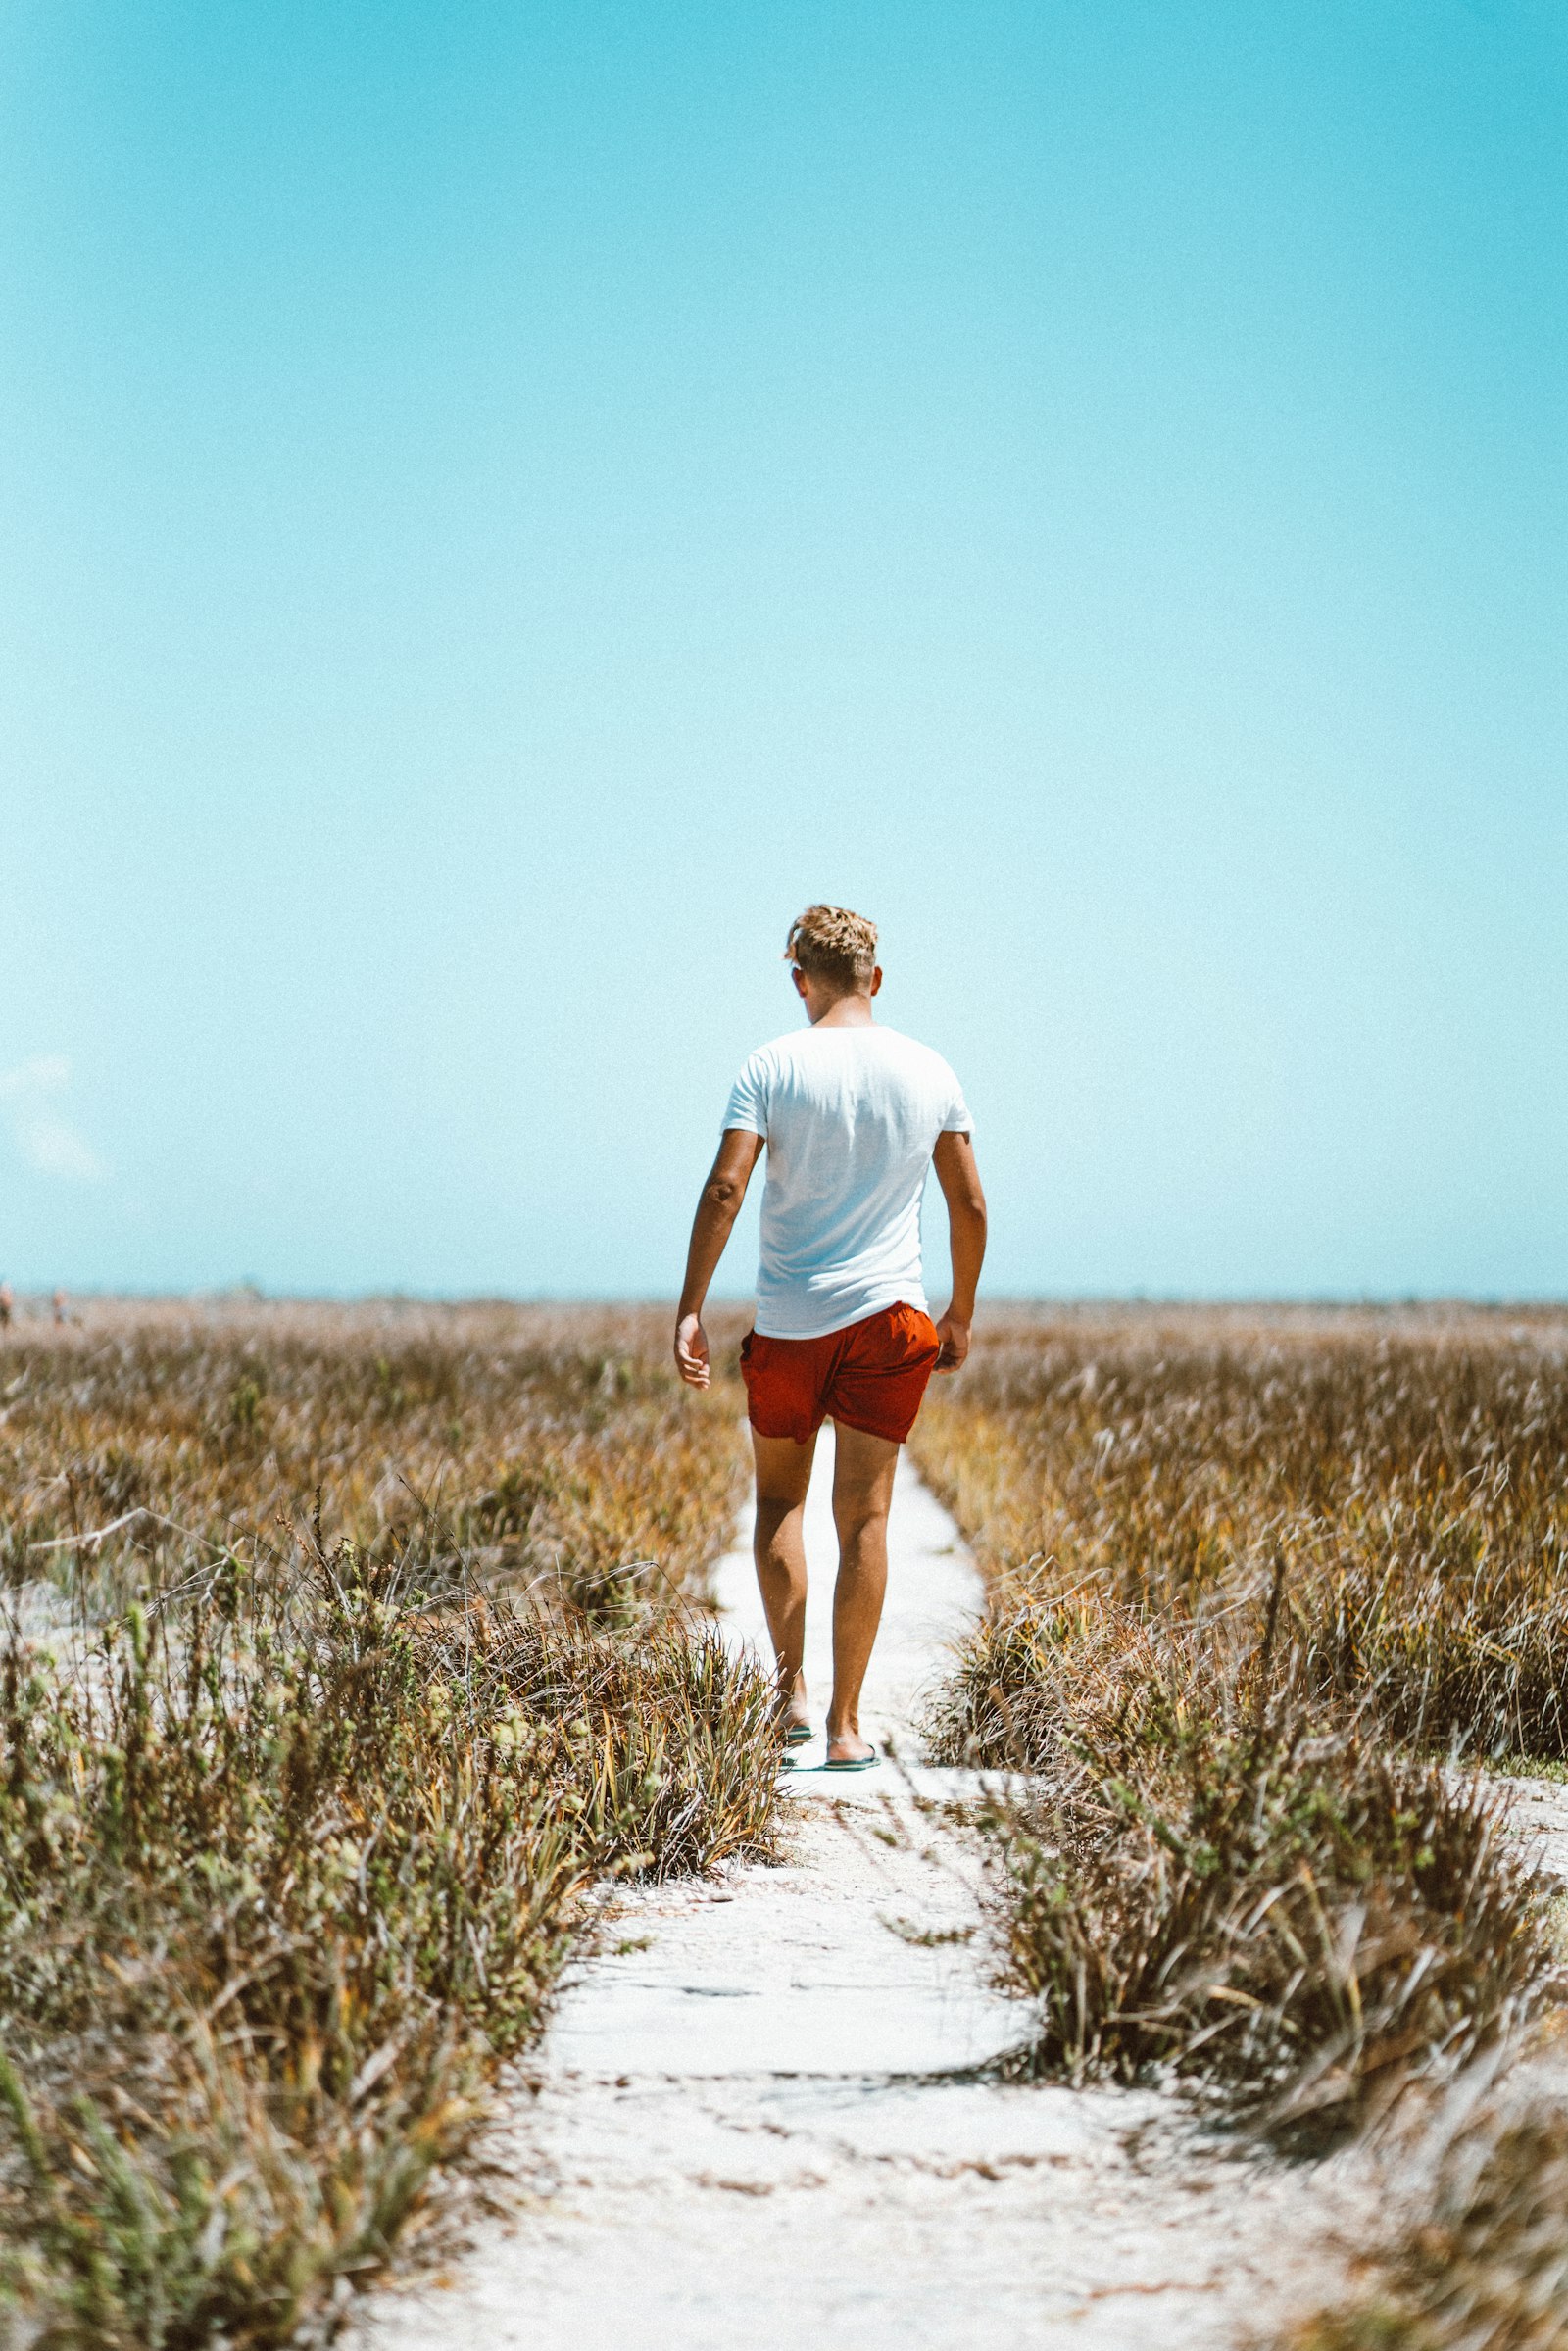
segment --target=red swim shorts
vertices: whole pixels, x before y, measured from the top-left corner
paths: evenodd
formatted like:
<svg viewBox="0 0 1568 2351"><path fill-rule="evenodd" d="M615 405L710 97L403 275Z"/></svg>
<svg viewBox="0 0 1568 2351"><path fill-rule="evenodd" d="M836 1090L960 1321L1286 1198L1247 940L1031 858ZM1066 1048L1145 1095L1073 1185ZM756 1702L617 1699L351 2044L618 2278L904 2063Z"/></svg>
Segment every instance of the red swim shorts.
<svg viewBox="0 0 1568 2351"><path fill-rule="evenodd" d="M750 1421L760 1435L808 1443L826 1418L900 1445L908 1437L940 1349L936 1327L925 1312L901 1302L843 1329L812 1339L775 1338L752 1332L741 1345L741 1366L748 1393Z"/></svg>

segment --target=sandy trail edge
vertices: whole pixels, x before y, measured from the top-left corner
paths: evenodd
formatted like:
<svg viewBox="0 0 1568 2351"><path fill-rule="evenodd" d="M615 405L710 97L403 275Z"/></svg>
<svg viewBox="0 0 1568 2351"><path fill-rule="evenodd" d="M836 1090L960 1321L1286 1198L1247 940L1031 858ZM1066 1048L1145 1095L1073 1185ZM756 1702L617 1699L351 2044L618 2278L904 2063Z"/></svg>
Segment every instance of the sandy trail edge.
<svg viewBox="0 0 1568 2351"><path fill-rule="evenodd" d="M457 2269L369 2301L353 2327L359 2351L574 2350L791 2351L827 2326L850 2330L858 2351L992 2351L1068 2343L1098 2351L1242 2345L1334 2294L1367 2210L1370 2173L1354 2155L1309 2169L1249 2159L1202 2141L1174 2102L1152 2093L1003 2085L953 2077L1022 2036L1027 2014L989 1987L981 1909L984 1854L928 1799L973 1791L973 1778L915 1766L848 1780L797 1779L789 1866L736 1870L718 1883L630 1892L603 1950L581 1969L561 2002L531 2079L507 2099L484 2152L515 2186L515 2209L481 2228ZM894 1509L889 1609L866 1695L864 1728L914 1764L918 1690L941 1670L944 1647L980 1607L980 1582L949 1517L904 1463ZM825 1699L831 1441L823 1442L808 1517L816 1592L807 1663L815 1700ZM764 1639L749 1555L738 1550L721 1565L718 1588L732 1639Z"/></svg>

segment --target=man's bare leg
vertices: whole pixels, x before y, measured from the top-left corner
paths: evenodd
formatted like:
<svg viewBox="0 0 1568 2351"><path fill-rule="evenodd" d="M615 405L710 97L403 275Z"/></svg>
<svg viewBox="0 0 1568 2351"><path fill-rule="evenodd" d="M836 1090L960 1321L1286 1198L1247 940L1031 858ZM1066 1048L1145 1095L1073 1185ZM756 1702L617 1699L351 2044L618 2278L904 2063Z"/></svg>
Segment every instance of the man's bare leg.
<svg viewBox="0 0 1568 2351"><path fill-rule="evenodd" d="M781 1722L786 1729L808 1722L804 1664L808 1576L804 1538L804 1513L815 1446L815 1436L802 1445L789 1439L765 1438L753 1429L757 1492L754 1551L760 1589L775 1653Z"/></svg>
<svg viewBox="0 0 1568 2351"><path fill-rule="evenodd" d="M827 1760L842 1763L864 1758L872 1750L859 1732L858 1709L861 1689L880 1621L887 1579L887 1525L900 1447L891 1442L839 1424L836 1429L836 1456L832 1501L841 1551L833 1612L834 1688L827 1722Z"/></svg>

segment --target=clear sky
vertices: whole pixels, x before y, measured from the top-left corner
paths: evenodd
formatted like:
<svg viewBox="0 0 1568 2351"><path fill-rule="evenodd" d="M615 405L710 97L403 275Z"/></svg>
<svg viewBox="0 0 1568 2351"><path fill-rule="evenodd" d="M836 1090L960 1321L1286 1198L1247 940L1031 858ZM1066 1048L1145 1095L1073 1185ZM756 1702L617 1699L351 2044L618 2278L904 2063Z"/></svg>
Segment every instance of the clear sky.
<svg viewBox="0 0 1568 2351"><path fill-rule="evenodd" d="M668 1294L733 1066L796 1014L779 955L789 916L816 896L861 907L883 925L886 1017L944 1049L967 1083L994 1207L996 1284L1016 1293L1568 1294L1568 13L1559 0L561 0L9 1L0 22L0 1271L27 1285Z"/></svg>

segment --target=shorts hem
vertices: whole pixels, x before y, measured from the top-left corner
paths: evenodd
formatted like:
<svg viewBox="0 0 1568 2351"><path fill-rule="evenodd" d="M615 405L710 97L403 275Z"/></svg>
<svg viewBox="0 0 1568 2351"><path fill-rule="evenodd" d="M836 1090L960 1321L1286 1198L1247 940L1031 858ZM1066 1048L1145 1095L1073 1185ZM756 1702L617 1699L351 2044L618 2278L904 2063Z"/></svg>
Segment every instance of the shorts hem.
<svg viewBox="0 0 1568 2351"><path fill-rule="evenodd" d="M757 1435L775 1442L787 1439L803 1445L819 1435L822 1427L829 1421L862 1434L870 1435L900 1446L906 1443L914 1423L912 1419L901 1435L896 1435L886 1428L878 1427L829 1407L812 1423L804 1437L797 1436L793 1428L781 1430L764 1428L753 1412L748 1409L748 1422Z"/></svg>
<svg viewBox="0 0 1568 2351"><path fill-rule="evenodd" d="M762 1427L754 1412L749 1408L747 1421L756 1434L773 1442L788 1440L803 1445L820 1434L821 1427L830 1415L825 1411L808 1429L805 1436L797 1436L794 1429L773 1430Z"/></svg>
<svg viewBox="0 0 1568 2351"><path fill-rule="evenodd" d="M902 1435L895 1436L885 1428L878 1428L841 1412L830 1410L823 1417L833 1420L836 1426L842 1426L862 1434L867 1434L901 1446L906 1442L914 1424L912 1418Z"/></svg>

